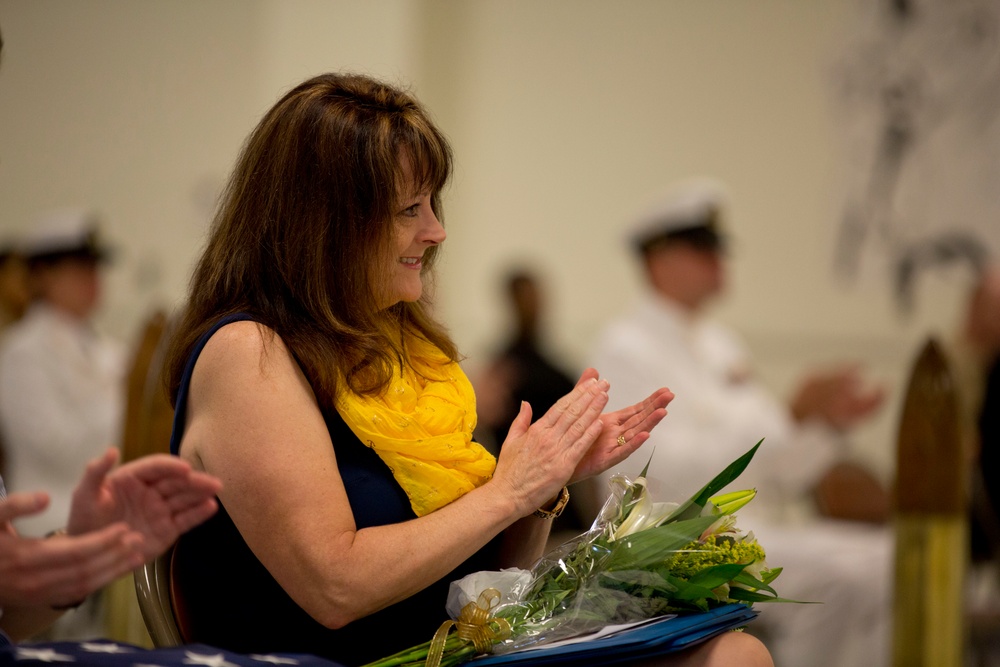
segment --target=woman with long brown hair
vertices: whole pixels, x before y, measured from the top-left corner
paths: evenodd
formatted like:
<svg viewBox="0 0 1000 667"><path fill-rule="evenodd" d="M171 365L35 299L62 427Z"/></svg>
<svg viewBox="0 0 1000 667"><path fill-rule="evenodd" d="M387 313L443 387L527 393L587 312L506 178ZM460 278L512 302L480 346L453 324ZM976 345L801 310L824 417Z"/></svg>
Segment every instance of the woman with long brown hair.
<svg viewBox="0 0 1000 667"><path fill-rule="evenodd" d="M169 354L167 376L176 414L172 451L224 481L218 517L180 541L174 554L187 639L244 652L285 651L316 653L349 664L365 662L429 638L442 618L448 582L471 571L532 563L542 552L551 518L566 503L566 484L597 474L634 452L663 417L672 393L662 388L636 406L602 415L609 385L588 369L572 392L532 425L530 405L522 407L497 460L471 439L476 405L452 340L428 312L425 285L444 237L439 196L452 168L449 144L411 95L363 76L328 74L306 81L286 94L264 117L245 144L221 204ZM709 659L735 649L767 654L753 639L713 641L692 659Z"/></svg>

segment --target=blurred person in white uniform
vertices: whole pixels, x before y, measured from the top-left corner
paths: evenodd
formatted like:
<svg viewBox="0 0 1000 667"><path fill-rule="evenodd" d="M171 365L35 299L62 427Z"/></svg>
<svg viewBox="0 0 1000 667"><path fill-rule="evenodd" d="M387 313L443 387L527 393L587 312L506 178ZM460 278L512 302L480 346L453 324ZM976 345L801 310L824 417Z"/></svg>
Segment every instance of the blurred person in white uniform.
<svg viewBox="0 0 1000 667"><path fill-rule="evenodd" d="M753 530L767 551L769 564L786 568L775 584L782 597L824 602L818 605L761 605L760 625L777 664L821 666L886 665L889 652L892 540L883 522L888 516L888 496L871 477L860 476L871 502L858 502L860 493L841 499L867 521L825 520L815 511L814 490L852 488L860 469L848 463L846 431L880 406L882 391L866 387L856 367L808 375L791 401L782 402L752 376L749 353L736 333L708 317L708 307L725 286L725 238L721 225L728 196L721 184L709 179L691 179L675 185L655 201L632 228L629 241L642 266L648 289L632 312L610 323L600 336L588 364L600 368L615 389L614 401L626 404L664 384L676 394L667 423L651 436L647 451L654 452L647 476L655 499L681 501L763 437L764 442L754 461L732 489L757 487L759 496L739 514L743 528ZM637 462L630 461L604 475L604 481L616 472L638 476ZM589 490L592 498L607 495L604 486Z"/></svg>
<svg viewBox="0 0 1000 667"><path fill-rule="evenodd" d="M84 212L60 211L44 215L21 240L20 252L28 266L32 302L24 316L8 328L0 342L0 430L6 453L5 483L10 491L44 489L50 496L49 511L20 517L13 522L20 535L39 537L68 524L72 494L89 461L103 454L109 445L117 446L123 417L125 356L123 347L97 334L90 320L99 302L101 285L100 266L109 253L99 240L96 218ZM86 606L62 619L53 631L52 639L78 639L102 634L98 596Z"/></svg>

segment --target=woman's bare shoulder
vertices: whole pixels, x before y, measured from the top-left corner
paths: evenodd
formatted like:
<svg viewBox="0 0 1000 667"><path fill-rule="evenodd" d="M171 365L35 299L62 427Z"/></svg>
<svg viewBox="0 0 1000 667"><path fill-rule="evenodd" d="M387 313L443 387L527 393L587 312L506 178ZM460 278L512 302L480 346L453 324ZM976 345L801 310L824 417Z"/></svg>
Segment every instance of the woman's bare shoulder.
<svg viewBox="0 0 1000 667"><path fill-rule="evenodd" d="M200 456L205 456L207 447L217 454L222 449L238 451L253 442L259 449L269 442L281 443L292 422L309 424L321 436L327 434L311 388L287 347L273 331L252 321L240 321L223 326L209 339L196 363L192 377L188 402L188 428L186 436Z"/></svg>
<svg viewBox="0 0 1000 667"><path fill-rule="evenodd" d="M244 320L227 324L214 333L205 345L198 359L198 365L204 368L220 365L229 368L250 370L251 362L258 372L266 375L275 370L288 370L295 367L291 353L279 335L267 326L254 321Z"/></svg>

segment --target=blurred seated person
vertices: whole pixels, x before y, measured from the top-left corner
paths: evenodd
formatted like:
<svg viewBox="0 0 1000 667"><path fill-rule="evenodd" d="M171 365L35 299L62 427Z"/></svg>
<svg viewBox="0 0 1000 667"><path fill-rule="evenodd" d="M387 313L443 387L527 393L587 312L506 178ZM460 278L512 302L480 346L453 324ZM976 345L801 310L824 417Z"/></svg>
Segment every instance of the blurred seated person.
<svg viewBox="0 0 1000 667"><path fill-rule="evenodd" d="M574 380L555 363L544 349L541 330L544 307L544 296L538 276L527 270L518 269L510 271L504 281L506 299L514 326L508 340L486 368L473 379L477 400L478 427L476 433L477 439L495 454L507 435L510 425L518 415L522 402L528 402L535 414L541 415L552 407L562 396L573 390ZM562 540L569 533L576 534L589 527L576 503L571 499L564 511L553 523L552 532L553 539Z"/></svg>
<svg viewBox="0 0 1000 667"><path fill-rule="evenodd" d="M474 382L476 388L479 425L486 435L483 444L492 443L494 452L504 440L511 424L519 412L521 401L527 401L538 415L542 414L573 389L575 381L553 361L543 347L541 327L544 305L544 295L538 277L530 271L518 269L508 273L504 281L506 301L513 324L511 332L490 364Z"/></svg>
<svg viewBox="0 0 1000 667"><path fill-rule="evenodd" d="M1000 555L1000 482L998 459L1000 449L996 422L1000 413L998 378L1000 362L1000 265L987 265L978 270L967 303L959 330L950 342L949 353L954 364L961 401L964 431L969 436L965 445L972 464L970 514L971 555L974 562L996 562Z"/></svg>
<svg viewBox="0 0 1000 667"><path fill-rule="evenodd" d="M0 342L0 438L5 446L5 479L10 489L43 489L50 497L48 512L19 516L14 523L21 534L38 537L68 523L72 493L89 460L101 454L109 444L117 444L123 415L125 358L124 349L96 332L90 320L100 301L100 264L108 255L98 236L96 219L83 212L67 210L44 214L22 238L19 251L27 265L32 302L23 317L8 328ZM84 607L61 619L50 631L50 639L80 639L103 633L103 613L99 596L92 596Z"/></svg>
<svg viewBox="0 0 1000 667"><path fill-rule="evenodd" d="M672 393L658 388L637 404L604 414L609 386L590 369L570 392L533 424L531 407L523 403L496 458L471 439L476 420L474 395L451 340L430 314L424 287L444 239L440 193L450 174L451 152L445 139L411 95L364 76L329 74L309 79L284 95L253 130L238 160L191 283L189 300L169 352L167 376L177 415L171 449L197 469L219 475L224 480L219 514L181 538L175 552L177 593L189 611L189 640L242 652L308 652L354 666L429 640L443 619L449 582L471 571L534 563L565 497L565 485L601 472L634 452L662 418ZM764 646L748 635L727 633L661 664L772 664Z"/></svg>
<svg viewBox="0 0 1000 667"><path fill-rule="evenodd" d="M219 481L206 474L192 471L189 464L167 455L148 456L114 469L119 454L113 447L89 463L73 493L67 526L46 539L19 536L10 521L42 513L49 504L49 495L41 491L13 493L8 496L0 478L0 646L29 638L48 627L67 610L79 605L90 594L156 556L173 543L179 535L217 511L214 497L222 487Z"/></svg>
<svg viewBox="0 0 1000 667"><path fill-rule="evenodd" d="M728 197L722 185L711 179L691 179L674 185L645 211L631 229L630 242L648 287L635 309L610 323L598 338L590 363L601 369L615 389L612 405L627 402L664 383L676 393L667 423L650 436L656 448L647 477L655 499L681 500L763 437L764 443L739 484L758 488L758 498L739 513L744 526L757 534L772 566L786 566L779 585L784 598L825 601L824 605L767 605L761 613L771 649L777 665L881 665L887 661L891 539L880 523L888 516L888 494L871 474L848 460L845 433L881 405L882 391L866 388L855 367L808 375L791 401L783 403L753 377L748 353L737 334L709 317L709 307L725 288L726 238L722 226ZM865 522L831 521L814 516L813 493L824 484L826 501L841 510L849 509ZM605 480L617 471L636 477L643 467L631 460L601 475ZM864 488L869 497L836 498L837 490ZM605 483L591 493L601 498ZM824 478L833 469L835 479Z"/></svg>
<svg viewBox="0 0 1000 667"><path fill-rule="evenodd" d="M990 517L981 521L990 521L990 527L979 529L984 533L982 555L996 566L1000 557L1000 478L1000 426L1000 358L994 358L988 373L978 422L980 438L979 469L983 475L982 498Z"/></svg>

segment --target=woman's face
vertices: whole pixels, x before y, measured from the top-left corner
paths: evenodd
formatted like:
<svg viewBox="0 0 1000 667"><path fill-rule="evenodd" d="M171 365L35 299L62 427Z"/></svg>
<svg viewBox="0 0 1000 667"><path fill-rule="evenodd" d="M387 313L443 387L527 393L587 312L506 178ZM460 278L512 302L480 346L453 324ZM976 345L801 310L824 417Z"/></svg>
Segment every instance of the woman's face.
<svg viewBox="0 0 1000 667"><path fill-rule="evenodd" d="M444 241L446 236L445 231L432 209L430 192L415 192L415 188L410 188L410 193L401 198L399 208L394 219L394 236L389 264L386 307L402 301L412 302L419 299L423 289L422 276L424 252L429 248L437 245ZM404 165L407 174L410 174L408 165ZM412 183L412 179L407 177L407 181Z"/></svg>

